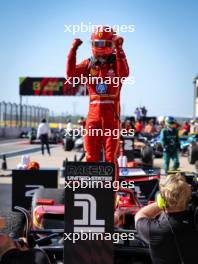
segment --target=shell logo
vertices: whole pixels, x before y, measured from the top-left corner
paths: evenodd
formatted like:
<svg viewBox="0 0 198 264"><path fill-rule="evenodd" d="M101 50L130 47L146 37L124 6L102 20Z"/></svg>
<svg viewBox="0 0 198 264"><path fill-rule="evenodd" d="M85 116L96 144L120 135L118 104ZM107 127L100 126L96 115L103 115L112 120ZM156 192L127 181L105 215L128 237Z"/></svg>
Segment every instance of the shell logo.
<svg viewBox="0 0 198 264"><path fill-rule="evenodd" d="M98 32L98 37L101 38L102 38L103 34L103 32Z"/></svg>
<svg viewBox="0 0 198 264"><path fill-rule="evenodd" d="M97 70L93 68L91 68L90 72L91 76L96 76L98 74L98 70Z"/></svg>

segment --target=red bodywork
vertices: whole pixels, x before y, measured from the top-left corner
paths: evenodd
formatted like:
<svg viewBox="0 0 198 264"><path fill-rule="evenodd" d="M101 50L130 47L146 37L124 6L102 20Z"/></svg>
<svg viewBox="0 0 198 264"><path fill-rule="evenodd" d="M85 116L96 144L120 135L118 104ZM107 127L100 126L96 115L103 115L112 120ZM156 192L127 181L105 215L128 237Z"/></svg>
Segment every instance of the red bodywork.
<svg viewBox="0 0 198 264"><path fill-rule="evenodd" d="M141 204L140 204L135 196L135 192L127 189L120 188L119 193L121 192L127 196L123 196L119 197L119 201L115 209L114 216L114 222L115 226L117 226L121 227L124 223L124 216L122 216L126 213L129 213L134 216L139 209L141 208ZM35 209L33 213L33 229L43 229L43 219L45 214L49 214L64 215L64 205L62 204L56 204L52 205L38 205ZM46 201L47 203L47 198Z"/></svg>
<svg viewBox="0 0 198 264"><path fill-rule="evenodd" d="M114 213L114 225L117 227L123 227L125 223L125 215L128 214L129 214L134 217L134 216L141 207L142 207L135 195L135 191L127 189L121 188L120 188L118 193L117 194L116 203L116 207ZM122 195L119 194L121 193Z"/></svg>
<svg viewBox="0 0 198 264"><path fill-rule="evenodd" d="M139 198L141 198L141 192L135 189L129 189L120 187L117 193L116 198L116 202L114 214L114 223L116 227L122 227L125 223L125 214L129 214L134 217L138 210L143 206ZM33 229L43 229L43 225L42 222L45 214L49 214L64 215L64 204L55 204L54 200L50 199L39 199L33 213ZM126 168L120 168L120 170L124 169L129 171L129 175L122 179L126 182L133 182L135 185L139 183L147 182L160 179L160 174L156 175L152 175L150 176L146 174L142 168L143 164L135 162L130 162ZM153 200L147 200L148 204L153 202ZM120 179L122 176L120 171L120 173ZM133 176L130 176L130 172L131 174ZM131 172L132 169L132 174Z"/></svg>
<svg viewBox="0 0 198 264"><path fill-rule="evenodd" d="M33 229L39 230L37 229L43 229L43 219L45 214L63 215L64 215L64 205L62 204L55 204L53 205L39 205L34 209L33 216ZM46 201L47 203L47 199L45 199Z"/></svg>

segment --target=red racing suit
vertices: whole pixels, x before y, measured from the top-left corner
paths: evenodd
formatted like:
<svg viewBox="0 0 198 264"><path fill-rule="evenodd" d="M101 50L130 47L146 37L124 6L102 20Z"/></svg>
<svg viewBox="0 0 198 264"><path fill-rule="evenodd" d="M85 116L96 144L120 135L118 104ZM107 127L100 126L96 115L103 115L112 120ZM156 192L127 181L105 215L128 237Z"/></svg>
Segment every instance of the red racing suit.
<svg viewBox="0 0 198 264"><path fill-rule="evenodd" d="M81 77L83 76L90 77L91 81L87 82L87 86L89 94L89 110L86 122L86 134L84 138L84 146L86 154L86 160L90 162L96 162L100 160L100 156L102 145L104 149L105 161L115 163L117 168L117 155L119 150L120 122L120 92L122 85L120 78L129 76L129 69L125 54L122 48L116 49L116 53L111 55L105 59L101 60L94 59L87 59L76 66L76 49L72 48L69 53L67 67L67 77ZM108 84L102 86L95 81L93 77L97 77L98 83L101 77L103 81L108 80ZM119 79L119 83L115 82ZM117 170L116 176L118 174Z"/></svg>

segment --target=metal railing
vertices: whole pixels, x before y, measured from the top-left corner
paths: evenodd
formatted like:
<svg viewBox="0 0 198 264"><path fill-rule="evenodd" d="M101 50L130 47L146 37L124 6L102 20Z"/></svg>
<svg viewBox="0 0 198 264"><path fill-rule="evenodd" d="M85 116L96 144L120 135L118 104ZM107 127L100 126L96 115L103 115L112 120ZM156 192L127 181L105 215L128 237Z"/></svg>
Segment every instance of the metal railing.
<svg viewBox="0 0 198 264"><path fill-rule="evenodd" d="M41 107L28 105L23 104L23 105L8 102L0 102L0 127L37 127L40 122L42 118L44 118L48 119L49 115L49 109Z"/></svg>

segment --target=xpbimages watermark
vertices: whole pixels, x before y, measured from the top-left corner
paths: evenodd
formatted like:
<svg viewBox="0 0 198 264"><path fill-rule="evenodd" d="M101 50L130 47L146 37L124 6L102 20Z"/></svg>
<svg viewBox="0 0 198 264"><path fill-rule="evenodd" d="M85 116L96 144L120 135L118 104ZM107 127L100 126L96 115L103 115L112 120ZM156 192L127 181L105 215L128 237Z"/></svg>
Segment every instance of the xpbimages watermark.
<svg viewBox="0 0 198 264"><path fill-rule="evenodd" d="M65 190L66 188L71 189L75 192L78 188L83 189L89 189L93 188L100 189L105 189L103 188L109 189L113 188L113 191L117 192L120 188L135 189L134 181L121 181L98 180L96 176L96 180L93 180L93 176L90 180L90 177L79 177L67 176L67 181L65 181Z"/></svg>
<svg viewBox="0 0 198 264"><path fill-rule="evenodd" d="M65 29L64 32L67 33L71 33L74 35L78 33L87 33L87 32L91 33L97 30L100 32L100 28L102 30L103 25L99 25L93 24L90 22L86 23L82 22L79 23L81 24L66 24L64 25ZM117 34L122 33L133 33L135 30L135 25L131 24L123 24L121 25L116 24L112 25L105 25L108 27L104 30L109 33L112 28Z"/></svg>
<svg viewBox="0 0 198 264"><path fill-rule="evenodd" d="M120 240L125 241L131 241L135 239L135 237L134 233L130 232L131 233L112 233L114 234L109 233L91 232L85 232L81 231L83 232L65 233L64 234L64 239L65 241L68 240L75 244L77 240L78 242L79 240L83 241L87 241L85 240L93 241L97 240L104 241L114 241L112 242L118 244Z"/></svg>
<svg viewBox="0 0 198 264"><path fill-rule="evenodd" d="M88 76L84 76L82 73L80 76L68 77L65 80L65 84L71 85L74 87L78 86L79 85L97 85L101 84L106 85L111 85L114 87L118 88L119 86L120 85L124 83L130 85L134 85L135 83L135 81L133 77L127 77L109 76L102 77L98 76L92 76L90 73ZM113 72L111 72L111 75L116 74Z"/></svg>
<svg viewBox="0 0 198 264"><path fill-rule="evenodd" d="M110 135L113 139L117 139L121 137L120 136L124 137L125 136L135 137L135 130L133 129L121 129L121 130L117 128L118 129L112 129L104 128L106 129L87 127L89 128L75 129L71 130L65 129L64 132L64 136L67 137L67 136L72 137L78 137L93 136L93 137L97 136L104 137L102 136L110 137Z"/></svg>

